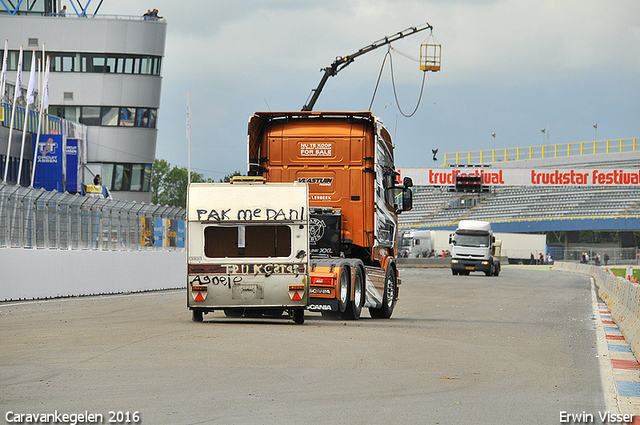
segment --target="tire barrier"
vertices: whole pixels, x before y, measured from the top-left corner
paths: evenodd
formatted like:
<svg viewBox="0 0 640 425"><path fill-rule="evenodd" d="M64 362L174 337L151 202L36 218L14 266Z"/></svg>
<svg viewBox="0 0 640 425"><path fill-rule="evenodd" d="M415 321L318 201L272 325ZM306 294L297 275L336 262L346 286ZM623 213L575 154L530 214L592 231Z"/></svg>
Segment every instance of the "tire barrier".
<svg viewBox="0 0 640 425"><path fill-rule="evenodd" d="M628 279L615 276L608 268L576 263L556 262L552 269L567 272L591 276L594 280L597 288L599 297L607 304L612 318L616 323L631 346L637 359L640 354L640 285Z"/></svg>

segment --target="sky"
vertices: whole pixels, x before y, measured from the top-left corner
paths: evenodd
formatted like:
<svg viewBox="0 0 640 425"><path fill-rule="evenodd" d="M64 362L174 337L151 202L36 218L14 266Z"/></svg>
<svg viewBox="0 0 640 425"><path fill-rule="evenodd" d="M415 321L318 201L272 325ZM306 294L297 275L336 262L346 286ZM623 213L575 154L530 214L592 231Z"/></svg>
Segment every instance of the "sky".
<svg viewBox="0 0 640 425"><path fill-rule="evenodd" d="M187 167L186 110L188 91L191 105L191 169L217 181L235 171L246 172L247 121L255 111L300 111L322 76L321 69L330 66L337 56L347 56L384 37L428 23L434 27L391 44L392 71L385 46L361 56L326 83L314 110L355 111L370 110L386 124L395 142L396 168L441 166L445 152L479 150L640 137L640 2L634 0L368 0L194 0L186 2L154 0L148 4L126 0L104 0L99 13L140 16L152 7L168 22L156 156L180 167ZM427 42L441 44L441 71L424 73L419 68L420 45ZM431 149L439 149L438 162L433 162ZM379 86L373 97L381 70Z"/></svg>

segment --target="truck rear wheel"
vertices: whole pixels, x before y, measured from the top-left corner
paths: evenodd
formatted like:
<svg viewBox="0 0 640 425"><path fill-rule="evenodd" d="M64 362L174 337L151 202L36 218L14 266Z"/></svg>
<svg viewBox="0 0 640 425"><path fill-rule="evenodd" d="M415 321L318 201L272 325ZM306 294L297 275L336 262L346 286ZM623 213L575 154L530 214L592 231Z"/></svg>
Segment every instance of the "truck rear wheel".
<svg viewBox="0 0 640 425"><path fill-rule="evenodd" d="M340 273L338 291L339 298L338 299L338 308L340 313L345 313L348 307L349 301L349 289L350 275L348 267L343 266Z"/></svg>
<svg viewBox="0 0 640 425"><path fill-rule="evenodd" d="M364 278L362 270L358 267L356 267L356 270L353 283L353 300L349 301L346 311L343 313L343 317L352 320L356 320L360 318L362 308L364 304L365 296L364 282Z"/></svg>
<svg viewBox="0 0 640 425"><path fill-rule="evenodd" d="M386 271L383 300L381 308L370 308L369 311L372 318L383 318L387 319L391 317L395 306L397 289L397 284L395 271L391 266Z"/></svg>

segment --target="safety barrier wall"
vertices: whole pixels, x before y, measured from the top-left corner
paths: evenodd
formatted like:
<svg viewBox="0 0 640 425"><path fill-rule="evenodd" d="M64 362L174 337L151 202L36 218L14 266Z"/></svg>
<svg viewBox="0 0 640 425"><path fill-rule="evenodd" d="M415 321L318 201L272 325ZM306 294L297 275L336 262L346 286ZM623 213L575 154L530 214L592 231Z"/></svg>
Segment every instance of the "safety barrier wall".
<svg viewBox="0 0 640 425"><path fill-rule="evenodd" d="M186 251L115 251L26 249L18 248L0 248L0 302L5 301L30 300L63 297L126 293L181 288L186 288Z"/></svg>
<svg viewBox="0 0 640 425"><path fill-rule="evenodd" d="M556 262L552 269L586 275L593 277L600 297L607 304L613 320L617 323L625 338L629 342L636 357L640 358L640 285L624 278L615 276L612 272L603 267L576 263Z"/></svg>

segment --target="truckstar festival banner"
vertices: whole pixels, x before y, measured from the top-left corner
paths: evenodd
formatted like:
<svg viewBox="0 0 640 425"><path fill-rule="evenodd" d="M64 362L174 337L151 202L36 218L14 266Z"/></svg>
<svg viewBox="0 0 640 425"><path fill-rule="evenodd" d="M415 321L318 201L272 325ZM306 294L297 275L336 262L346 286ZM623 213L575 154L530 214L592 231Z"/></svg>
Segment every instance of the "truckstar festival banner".
<svg viewBox="0 0 640 425"><path fill-rule="evenodd" d="M572 186L640 186L640 169L582 168L548 168L526 169L508 169L469 167L455 168L403 168L399 170L402 177L408 176L412 178L414 185L421 186L455 186L456 176L482 176L482 185L491 186L536 186L540 187L557 186L567 187Z"/></svg>

